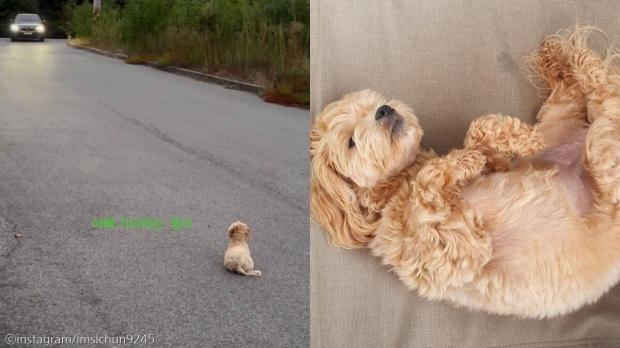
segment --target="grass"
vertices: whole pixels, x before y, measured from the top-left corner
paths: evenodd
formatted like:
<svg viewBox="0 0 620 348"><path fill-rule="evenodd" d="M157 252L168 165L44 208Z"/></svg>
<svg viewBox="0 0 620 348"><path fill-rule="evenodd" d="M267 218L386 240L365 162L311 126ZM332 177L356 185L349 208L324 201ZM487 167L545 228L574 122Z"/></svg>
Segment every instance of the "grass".
<svg viewBox="0 0 620 348"><path fill-rule="evenodd" d="M114 6L104 0L104 7L98 15L93 16L91 4L87 1L81 4L69 3L67 10L72 14L67 25L73 37L97 48L118 51L128 54L127 63L140 64L150 60L163 64L190 68L216 75L247 81L264 86L266 90L264 97L266 101L290 105L307 106L309 102L309 0L127 0L123 7Z"/></svg>

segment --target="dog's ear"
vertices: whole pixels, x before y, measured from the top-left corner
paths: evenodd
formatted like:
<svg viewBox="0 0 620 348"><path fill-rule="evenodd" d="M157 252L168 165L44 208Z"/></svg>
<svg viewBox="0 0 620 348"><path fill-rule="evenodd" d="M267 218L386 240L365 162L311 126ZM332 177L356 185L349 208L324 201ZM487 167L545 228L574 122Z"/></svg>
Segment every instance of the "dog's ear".
<svg viewBox="0 0 620 348"><path fill-rule="evenodd" d="M358 248L366 246L373 236L376 226L375 222L367 221L362 214L353 188L328 164L328 160L318 147L318 139L313 148L311 143L312 159L311 163L310 208L312 218L328 232L330 242L337 246L345 248ZM312 132L320 132L313 128Z"/></svg>
<svg viewBox="0 0 620 348"><path fill-rule="evenodd" d="M235 223L234 223L230 225L228 229L228 234L229 238L232 238L233 234L235 233L238 228L238 225Z"/></svg>

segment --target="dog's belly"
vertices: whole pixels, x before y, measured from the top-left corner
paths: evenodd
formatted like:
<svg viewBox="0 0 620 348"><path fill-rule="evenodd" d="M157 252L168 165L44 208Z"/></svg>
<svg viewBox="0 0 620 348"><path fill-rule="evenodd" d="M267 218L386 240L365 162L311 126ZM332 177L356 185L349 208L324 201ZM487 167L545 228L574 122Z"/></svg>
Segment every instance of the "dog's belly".
<svg viewBox="0 0 620 348"><path fill-rule="evenodd" d="M521 160L511 171L495 173L481 177L462 191L462 196L474 211L478 212L487 226L496 232L501 244L503 236L516 228L526 233L543 233L557 228L558 224L579 222L583 224L583 217L591 211L594 198L590 179L582 163L586 130L575 132L564 144L548 149L533 157Z"/></svg>
<svg viewBox="0 0 620 348"><path fill-rule="evenodd" d="M522 254L557 246L569 235L587 230L584 217L591 210L593 198L592 191L588 176L583 167L581 159L584 143L578 141L568 143L546 151L535 157L525 161L509 172L494 173L480 178L462 191L462 197L484 222L485 228L492 236L494 263L508 265L514 262L522 262Z"/></svg>
<svg viewBox="0 0 620 348"><path fill-rule="evenodd" d="M513 313L521 311L531 313L541 310L540 315L555 315L580 307L583 303L597 299L612 285L617 282L620 275L620 245L618 238L620 227L606 224L591 224L592 220L588 213L592 208L593 195L588 178L583 169L575 166L582 161L564 161L565 157L554 149L543 154L535 161L546 161L552 165L546 170L534 164L503 173L496 173L483 176L462 190L462 197L481 218L492 242L492 257L481 272L480 277L467 291L459 291L452 294L455 303L464 303L473 308L482 308L499 313ZM556 308L554 313L541 308ZM565 148L560 151L573 151Z"/></svg>
<svg viewBox="0 0 620 348"><path fill-rule="evenodd" d="M544 151L530 160L533 163L558 170L553 178L566 190L567 199L580 216L584 216L591 210L594 197L590 179L584 167L583 160L585 141L587 134L587 129L582 129L575 132L566 143Z"/></svg>

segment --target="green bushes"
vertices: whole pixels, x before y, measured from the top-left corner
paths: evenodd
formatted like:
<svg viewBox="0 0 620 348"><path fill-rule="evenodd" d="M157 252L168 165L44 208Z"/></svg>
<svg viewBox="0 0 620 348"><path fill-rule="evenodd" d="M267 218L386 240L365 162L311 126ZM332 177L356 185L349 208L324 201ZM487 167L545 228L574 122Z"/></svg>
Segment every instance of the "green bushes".
<svg viewBox="0 0 620 348"><path fill-rule="evenodd" d="M309 90L309 0L127 0L124 7L105 6L97 17L93 17L91 4L86 1L80 5L71 4L72 16L68 24L75 36L99 47L127 52L131 56L136 56L166 64L197 68L210 73L247 80L264 85L270 90L271 99L278 100L285 96L297 103L306 103Z"/></svg>
<svg viewBox="0 0 620 348"><path fill-rule="evenodd" d="M85 41L89 44L100 48L109 49L120 49L120 38L121 12L119 8L113 6L105 3L101 13L96 16L93 13L93 5L86 1L77 6L73 1L68 4L66 11L70 13L70 18L66 26L69 32L69 35Z"/></svg>
<svg viewBox="0 0 620 348"><path fill-rule="evenodd" d="M130 52L159 52L162 47L161 36L167 25L169 7L173 4L171 0L132 0L127 3L123 11L122 22L122 39Z"/></svg>
<svg viewBox="0 0 620 348"><path fill-rule="evenodd" d="M93 45L101 48L113 50L117 47L121 37L121 13L119 9L111 6L106 6L104 7L100 14L95 17L92 26L92 34L90 42Z"/></svg>
<svg viewBox="0 0 620 348"><path fill-rule="evenodd" d="M70 14L70 18L66 26L69 32L68 35L82 39L87 39L92 37L93 15L92 4L85 2L79 6L75 4L75 1L70 1L67 6L67 10Z"/></svg>

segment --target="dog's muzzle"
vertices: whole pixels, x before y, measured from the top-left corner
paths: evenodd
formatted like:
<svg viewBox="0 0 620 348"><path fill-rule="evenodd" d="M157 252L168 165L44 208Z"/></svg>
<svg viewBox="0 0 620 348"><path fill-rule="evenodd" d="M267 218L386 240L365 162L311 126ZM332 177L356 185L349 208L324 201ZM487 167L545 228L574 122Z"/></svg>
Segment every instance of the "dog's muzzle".
<svg viewBox="0 0 620 348"><path fill-rule="evenodd" d="M401 129L403 124L403 120L401 116L391 107L387 105L383 105L377 109L375 116L375 120L380 123L384 126L393 134L397 132Z"/></svg>

